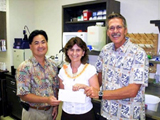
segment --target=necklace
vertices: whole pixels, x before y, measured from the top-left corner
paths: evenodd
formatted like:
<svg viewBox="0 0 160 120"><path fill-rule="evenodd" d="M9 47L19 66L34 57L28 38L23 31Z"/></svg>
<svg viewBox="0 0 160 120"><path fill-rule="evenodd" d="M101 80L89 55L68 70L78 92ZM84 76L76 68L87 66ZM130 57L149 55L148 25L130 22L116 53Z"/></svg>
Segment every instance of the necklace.
<svg viewBox="0 0 160 120"><path fill-rule="evenodd" d="M85 70L87 68L88 64L85 64L85 65L82 71L78 74L77 73L73 75L74 74L70 75L69 73L68 66L67 65L63 65L64 71L65 69L65 74L68 75L66 76L75 80L75 78L79 77Z"/></svg>

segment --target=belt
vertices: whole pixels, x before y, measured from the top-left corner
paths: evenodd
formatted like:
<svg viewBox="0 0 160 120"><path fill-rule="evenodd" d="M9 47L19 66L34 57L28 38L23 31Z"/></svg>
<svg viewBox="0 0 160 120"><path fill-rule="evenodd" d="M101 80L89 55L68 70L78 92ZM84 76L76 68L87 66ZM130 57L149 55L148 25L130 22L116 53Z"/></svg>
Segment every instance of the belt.
<svg viewBox="0 0 160 120"><path fill-rule="evenodd" d="M46 111L50 109L52 107L50 106L42 107L38 107L30 106L30 108L40 110L45 110Z"/></svg>

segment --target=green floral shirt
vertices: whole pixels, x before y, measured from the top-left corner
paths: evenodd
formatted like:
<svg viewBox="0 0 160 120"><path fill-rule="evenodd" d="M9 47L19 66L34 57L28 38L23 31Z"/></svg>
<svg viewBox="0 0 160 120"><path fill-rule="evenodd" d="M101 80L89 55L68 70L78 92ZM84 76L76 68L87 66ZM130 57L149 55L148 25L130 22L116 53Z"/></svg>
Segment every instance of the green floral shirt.
<svg viewBox="0 0 160 120"><path fill-rule="evenodd" d="M17 90L17 95L24 95L32 93L33 94L40 96L48 97L49 96L56 96L56 88L57 90L59 86L58 82L57 69L54 63L50 60L45 58L45 64L43 68L34 57L31 57L31 58L21 63L18 68L16 72ZM32 106L39 107L48 106L48 104L46 103L28 103Z"/></svg>

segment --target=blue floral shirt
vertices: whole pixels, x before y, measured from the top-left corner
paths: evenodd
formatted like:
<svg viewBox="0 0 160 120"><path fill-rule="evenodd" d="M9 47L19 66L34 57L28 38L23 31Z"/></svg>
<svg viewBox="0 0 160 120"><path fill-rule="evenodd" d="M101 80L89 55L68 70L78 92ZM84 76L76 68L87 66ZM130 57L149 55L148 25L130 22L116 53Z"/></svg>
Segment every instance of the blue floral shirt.
<svg viewBox="0 0 160 120"><path fill-rule="evenodd" d="M113 90L121 88L127 86L132 83L141 84L140 90L138 92L137 96L133 98L130 98L118 100L109 100L103 99L101 103L101 115L106 118L110 120L145 120L145 87L148 86L148 67L149 65L147 56L144 50L137 45L133 44L129 39L130 38L126 38L126 42L119 48L116 51L113 43L110 43L104 46L100 54L96 63L96 67L98 72L102 72L102 90Z"/></svg>

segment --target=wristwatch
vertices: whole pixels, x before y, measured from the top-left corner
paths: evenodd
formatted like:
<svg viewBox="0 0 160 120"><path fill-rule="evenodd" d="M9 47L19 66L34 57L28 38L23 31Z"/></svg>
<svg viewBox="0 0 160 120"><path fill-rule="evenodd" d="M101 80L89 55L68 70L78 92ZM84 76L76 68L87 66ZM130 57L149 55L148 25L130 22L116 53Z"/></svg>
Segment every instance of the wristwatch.
<svg viewBox="0 0 160 120"><path fill-rule="evenodd" d="M100 90L99 93L99 99L101 100L103 96L103 91Z"/></svg>

